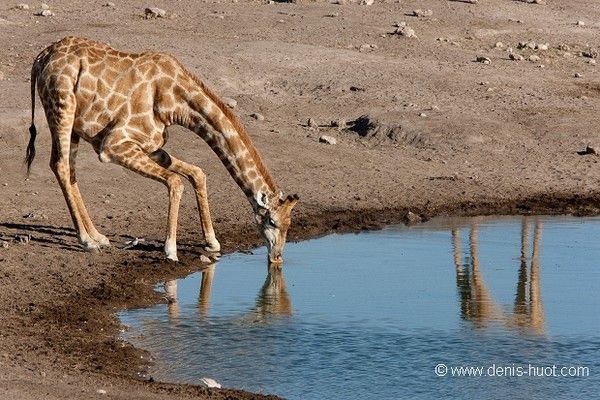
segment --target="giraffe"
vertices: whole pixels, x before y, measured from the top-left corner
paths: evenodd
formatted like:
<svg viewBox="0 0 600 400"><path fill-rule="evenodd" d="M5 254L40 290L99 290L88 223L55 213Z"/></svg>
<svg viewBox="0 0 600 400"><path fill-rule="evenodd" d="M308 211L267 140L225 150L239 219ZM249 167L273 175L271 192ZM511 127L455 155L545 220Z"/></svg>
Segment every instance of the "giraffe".
<svg viewBox="0 0 600 400"><path fill-rule="evenodd" d="M197 134L211 147L250 202L260 233L266 241L269 263L282 264L282 253L291 220L291 211L299 199L298 195L285 196L279 190L240 120L201 80L192 74L172 55L150 52L137 54L118 51L102 43L78 37L67 37L50 45L36 57L31 70L32 120L26 158L28 175L36 153L35 100L36 87L45 112L52 139L50 166L62 190L81 245L88 251L95 251L110 244L108 239L96 229L83 202L76 178L75 165L80 138L90 143L102 162L112 162L166 185L169 197L168 217L164 250L167 259L177 261L176 232L179 206L183 191L182 176L190 181L195 191L202 231L208 252L219 253L220 246L213 229L208 205L205 174L199 167L175 158L162 149L167 141L167 127L175 124L185 127Z"/></svg>

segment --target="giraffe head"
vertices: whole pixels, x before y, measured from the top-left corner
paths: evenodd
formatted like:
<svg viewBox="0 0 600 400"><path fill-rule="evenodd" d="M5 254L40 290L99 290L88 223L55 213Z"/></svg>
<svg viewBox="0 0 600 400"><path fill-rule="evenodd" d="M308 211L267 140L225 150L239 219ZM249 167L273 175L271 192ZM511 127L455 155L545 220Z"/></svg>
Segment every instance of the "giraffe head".
<svg viewBox="0 0 600 400"><path fill-rule="evenodd" d="M285 198L282 197L276 198L269 202L263 202L263 204L256 214L256 219L258 223L260 233L267 242L268 256L269 264L281 264L283 261L282 254L286 241L287 234L291 221L291 212L293 208L299 200L299 195L290 195Z"/></svg>

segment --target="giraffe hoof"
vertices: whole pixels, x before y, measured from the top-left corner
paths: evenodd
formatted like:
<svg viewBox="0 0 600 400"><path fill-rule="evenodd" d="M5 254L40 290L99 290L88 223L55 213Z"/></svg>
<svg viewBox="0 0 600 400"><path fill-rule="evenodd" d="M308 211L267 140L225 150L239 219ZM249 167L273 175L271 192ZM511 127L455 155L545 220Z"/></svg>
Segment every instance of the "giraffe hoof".
<svg viewBox="0 0 600 400"><path fill-rule="evenodd" d="M84 250L85 251L91 253L99 253L100 251L100 247L97 243L90 241L86 242L82 242L81 244Z"/></svg>
<svg viewBox="0 0 600 400"><path fill-rule="evenodd" d="M174 261L172 262L177 262L179 261L177 255L168 255L165 257L169 260Z"/></svg>
<svg viewBox="0 0 600 400"><path fill-rule="evenodd" d="M93 238L101 247L110 247L110 242L108 238L106 236L99 234L98 236Z"/></svg>
<svg viewBox="0 0 600 400"><path fill-rule="evenodd" d="M219 255L221 254L217 254L220 252L220 247L221 247L219 242L217 242L212 244L204 246L204 250L209 253L214 253Z"/></svg>

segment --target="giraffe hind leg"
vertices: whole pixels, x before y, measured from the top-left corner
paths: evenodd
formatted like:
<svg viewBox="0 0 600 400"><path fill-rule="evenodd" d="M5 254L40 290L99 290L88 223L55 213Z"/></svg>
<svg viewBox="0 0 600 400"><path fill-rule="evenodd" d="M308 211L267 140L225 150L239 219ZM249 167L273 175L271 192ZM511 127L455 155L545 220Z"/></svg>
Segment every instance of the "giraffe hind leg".
<svg viewBox="0 0 600 400"><path fill-rule="evenodd" d="M71 148L71 137L76 104L74 94L66 97L58 106L52 107L45 105L49 127L51 132L52 140L52 148L51 153L50 166L58 181L64 196L81 244L88 251L98 251L100 246L97 241L93 239L87 231L79 204L81 202L78 189L73 187L71 183L70 158Z"/></svg>
<svg viewBox="0 0 600 400"><path fill-rule="evenodd" d="M79 213L82 219L83 224L89 236L100 246L109 246L110 243L107 237L99 233L93 223L87 211L77 183L76 172L76 160L80 136L73 132L72 132L71 137L69 163L71 189L74 195Z"/></svg>

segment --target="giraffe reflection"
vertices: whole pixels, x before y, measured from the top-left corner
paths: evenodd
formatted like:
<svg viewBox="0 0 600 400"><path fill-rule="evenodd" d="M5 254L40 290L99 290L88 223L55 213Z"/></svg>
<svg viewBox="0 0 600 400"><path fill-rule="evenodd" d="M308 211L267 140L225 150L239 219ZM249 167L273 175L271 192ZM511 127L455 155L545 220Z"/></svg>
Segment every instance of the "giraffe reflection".
<svg viewBox="0 0 600 400"><path fill-rule="evenodd" d="M521 228L521 254L515 299L512 313L507 313L494 302L487 287L479 265L478 228L476 219L471 225L469 234L470 248L470 268L462 263L461 256L460 229L452 229L452 236L454 252L454 262L456 269L456 280L460 298L461 317L465 320L469 321L477 328L483 328L496 321L501 323L510 328L525 333L544 334L544 313L540 291L539 274L539 258L542 226L542 222L537 218L535 222L532 256L528 268L529 226L528 219L524 216Z"/></svg>
<svg viewBox="0 0 600 400"><path fill-rule="evenodd" d="M265 281L258 294L254 308L251 309L249 313L252 317L252 322L268 322L270 316L274 315L285 316L292 316L292 306L281 266L276 264L269 264ZM198 301L198 312L200 316L207 316L209 311L212 287L215 274L215 270L216 264L210 264L201 271L201 278ZM171 280L164 283L168 306L169 316L173 319L177 319L179 315L179 309L177 303L177 280Z"/></svg>

